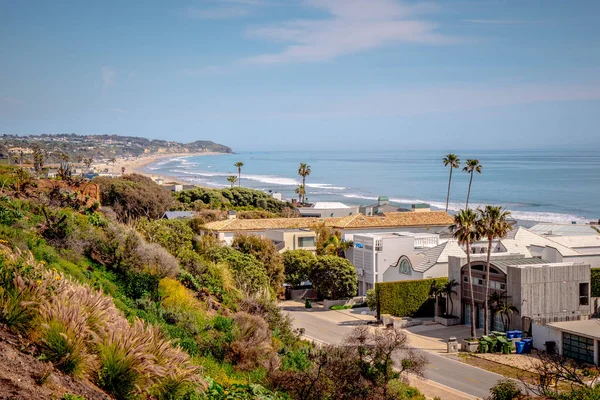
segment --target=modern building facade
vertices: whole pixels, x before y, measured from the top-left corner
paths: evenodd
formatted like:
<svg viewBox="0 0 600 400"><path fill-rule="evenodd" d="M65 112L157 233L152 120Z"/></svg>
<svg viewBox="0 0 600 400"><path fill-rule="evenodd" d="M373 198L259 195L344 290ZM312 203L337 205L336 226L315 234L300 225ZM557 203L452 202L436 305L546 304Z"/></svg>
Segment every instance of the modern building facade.
<svg viewBox="0 0 600 400"><path fill-rule="evenodd" d="M422 233L396 232L397 233L354 234L354 247L347 252L347 258L352 262L356 269L358 277L359 295L366 295L367 290L374 288L376 282L384 282L404 280L424 279L423 271L418 271L413 267L420 264L424 257L419 251L425 248L430 248L439 244L439 235ZM440 271L440 276L447 276L447 271Z"/></svg>
<svg viewBox="0 0 600 400"><path fill-rule="evenodd" d="M501 313L490 319L490 328L495 330L516 329L530 330L532 322L543 325L553 322L586 319L591 316L590 287L590 265L586 263L578 263L570 262L554 263L535 257L527 257L522 254L495 254L490 257L490 295L497 293L504 299L503 301L516 307L519 313L509 313L510 327L504 326ZM460 316L463 324L471 325L471 298L475 304L475 320L477 328L483 328L484 320L485 279L486 261L485 255L474 255L471 257L472 291L469 276L469 266L465 257L449 256L449 277L459 283L459 289L454 299L453 315Z"/></svg>

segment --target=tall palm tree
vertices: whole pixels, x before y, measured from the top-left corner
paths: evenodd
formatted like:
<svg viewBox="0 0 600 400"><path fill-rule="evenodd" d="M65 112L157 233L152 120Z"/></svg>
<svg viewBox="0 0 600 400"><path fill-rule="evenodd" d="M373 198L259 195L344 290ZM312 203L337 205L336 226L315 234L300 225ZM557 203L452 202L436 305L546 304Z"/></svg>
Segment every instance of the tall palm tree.
<svg viewBox="0 0 600 400"><path fill-rule="evenodd" d="M468 192L465 209L468 209L471 187L474 172L481 173L482 167L482 166L477 159L467 159L466 164L466 165L463 169L463 171L468 172L470 175L470 179L468 188Z"/></svg>
<svg viewBox="0 0 600 400"><path fill-rule="evenodd" d="M238 170L238 187L241 187L241 169L244 165L244 163L240 161L239 161L234 164L234 165Z"/></svg>
<svg viewBox="0 0 600 400"><path fill-rule="evenodd" d="M108 160L111 164L112 163L113 166L112 169L114 173L114 167L116 162L116 158L114 157L112 157Z"/></svg>
<svg viewBox="0 0 600 400"><path fill-rule="evenodd" d="M306 193L305 191L305 187L302 185L298 185L298 186L295 191L295 192L299 197L299 202L302 202L302 197L304 197Z"/></svg>
<svg viewBox="0 0 600 400"><path fill-rule="evenodd" d="M475 307L471 264L470 260L471 244L479 240L480 236L477 226L477 221L478 217L477 213L472 210L467 208L468 209L460 210L454 217L454 223L449 227L453 235L460 245L465 245L466 249L468 273L471 303L471 336L476 338Z"/></svg>
<svg viewBox="0 0 600 400"><path fill-rule="evenodd" d="M311 166L305 163L300 163L299 170L298 168L298 173L302 178L302 187L306 188L305 181L306 177L310 175L311 171ZM305 196L305 192L302 197L302 203L304 203Z"/></svg>
<svg viewBox="0 0 600 400"><path fill-rule="evenodd" d="M233 188L235 183L238 179L235 175L234 175L227 177L227 181L230 182L231 186L231 188Z"/></svg>
<svg viewBox="0 0 600 400"><path fill-rule="evenodd" d="M486 266L485 286L484 305L484 334L487 335L489 326L488 309L488 301L490 274L490 262L492 243L494 239L501 239L505 237L512 228L508 220L511 213L502 209L502 207L488 205L483 209L478 209L480 217L478 223L478 227L480 235L488 239Z"/></svg>
<svg viewBox="0 0 600 400"><path fill-rule="evenodd" d="M457 291L453 289L458 286L459 286L459 283L455 281L457 280L451 279L444 284L442 288L442 292L446 298L447 299L446 304L446 314L449 315L448 304L448 300L451 306L451 308L449 309L453 310L453 303L452 294L457 295Z"/></svg>
<svg viewBox="0 0 600 400"><path fill-rule="evenodd" d="M453 169L461 167L460 166L460 160L456 154L450 154L446 155L443 160L444 166L449 166L450 171L449 178L447 196L446 207L445 211L447 212L448 210L449 199L451 184L452 175Z"/></svg>

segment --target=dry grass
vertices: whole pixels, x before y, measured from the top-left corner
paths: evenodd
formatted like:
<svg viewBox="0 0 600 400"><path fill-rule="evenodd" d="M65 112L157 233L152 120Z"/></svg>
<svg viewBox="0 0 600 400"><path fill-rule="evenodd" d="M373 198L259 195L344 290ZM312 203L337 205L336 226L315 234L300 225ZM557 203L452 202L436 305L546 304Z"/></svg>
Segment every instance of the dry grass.
<svg viewBox="0 0 600 400"><path fill-rule="evenodd" d="M198 374L198 368L191 364L189 356L178 347L173 347L157 327L145 323L138 319L128 322L109 297L89 287L72 281L54 270L49 270L41 263L37 263L31 254L14 253L0 243L0 252L3 258L0 262L0 276L3 286L0 295L0 312L6 308L9 300L11 308L22 307L21 311L30 321L26 324L15 324L35 342L46 357L62 370L75 376L96 377L96 383L119 398L128 398L134 393L145 393L156 392L157 398L169 398L170 394L184 390L206 387ZM166 277L174 292L189 301L197 302L178 281ZM16 301L6 294L23 293Z"/></svg>

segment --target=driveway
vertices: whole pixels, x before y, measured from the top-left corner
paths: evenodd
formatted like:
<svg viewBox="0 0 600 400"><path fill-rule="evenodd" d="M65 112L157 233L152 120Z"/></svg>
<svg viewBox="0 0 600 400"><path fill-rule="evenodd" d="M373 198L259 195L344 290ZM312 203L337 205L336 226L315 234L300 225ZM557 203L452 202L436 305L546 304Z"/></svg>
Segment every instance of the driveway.
<svg viewBox="0 0 600 400"><path fill-rule="evenodd" d="M407 332L412 346L425 350L429 362L425 375L426 380L419 382L414 380L410 383L417 387L426 395L432 397L437 396L443 399L465 399L484 398L489 395L489 389L504 377L463 363L446 355L441 355L445 350L445 341L447 337L460 333L466 327L452 327L448 328L437 325L411 327ZM341 343L354 327L375 320L374 316L362 314L370 312L365 308L348 310L326 311L320 306L316 305L314 309L304 309L304 303L293 301L281 302L282 309L293 318L294 328L304 328L305 336L309 339L324 343L337 344ZM444 329L449 329L450 336L444 333Z"/></svg>

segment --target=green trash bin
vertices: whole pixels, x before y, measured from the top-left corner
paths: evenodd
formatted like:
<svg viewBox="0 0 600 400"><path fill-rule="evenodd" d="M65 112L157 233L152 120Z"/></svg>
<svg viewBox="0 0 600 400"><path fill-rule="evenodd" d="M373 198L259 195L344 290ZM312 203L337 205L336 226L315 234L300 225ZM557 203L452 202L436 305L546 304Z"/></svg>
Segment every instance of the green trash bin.
<svg viewBox="0 0 600 400"><path fill-rule="evenodd" d="M480 339L479 342L479 347L478 352L481 353L486 353L488 349L488 343L486 340Z"/></svg>
<svg viewBox="0 0 600 400"><path fill-rule="evenodd" d="M492 353L495 351L496 347L497 339L489 336L483 336L482 339L487 342L487 352Z"/></svg>
<svg viewBox="0 0 600 400"><path fill-rule="evenodd" d="M511 343L504 337L500 336L499 338L498 336L498 351L500 351L504 354L511 354L512 350L512 343Z"/></svg>
<svg viewBox="0 0 600 400"><path fill-rule="evenodd" d="M305 302L305 308L309 309L313 307L312 306L310 299L306 299Z"/></svg>
<svg viewBox="0 0 600 400"><path fill-rule="evenodd" d="M490 333L494 334L497 338L502 337L506 338L507 334L505 332L493 331Z"/></svg>

